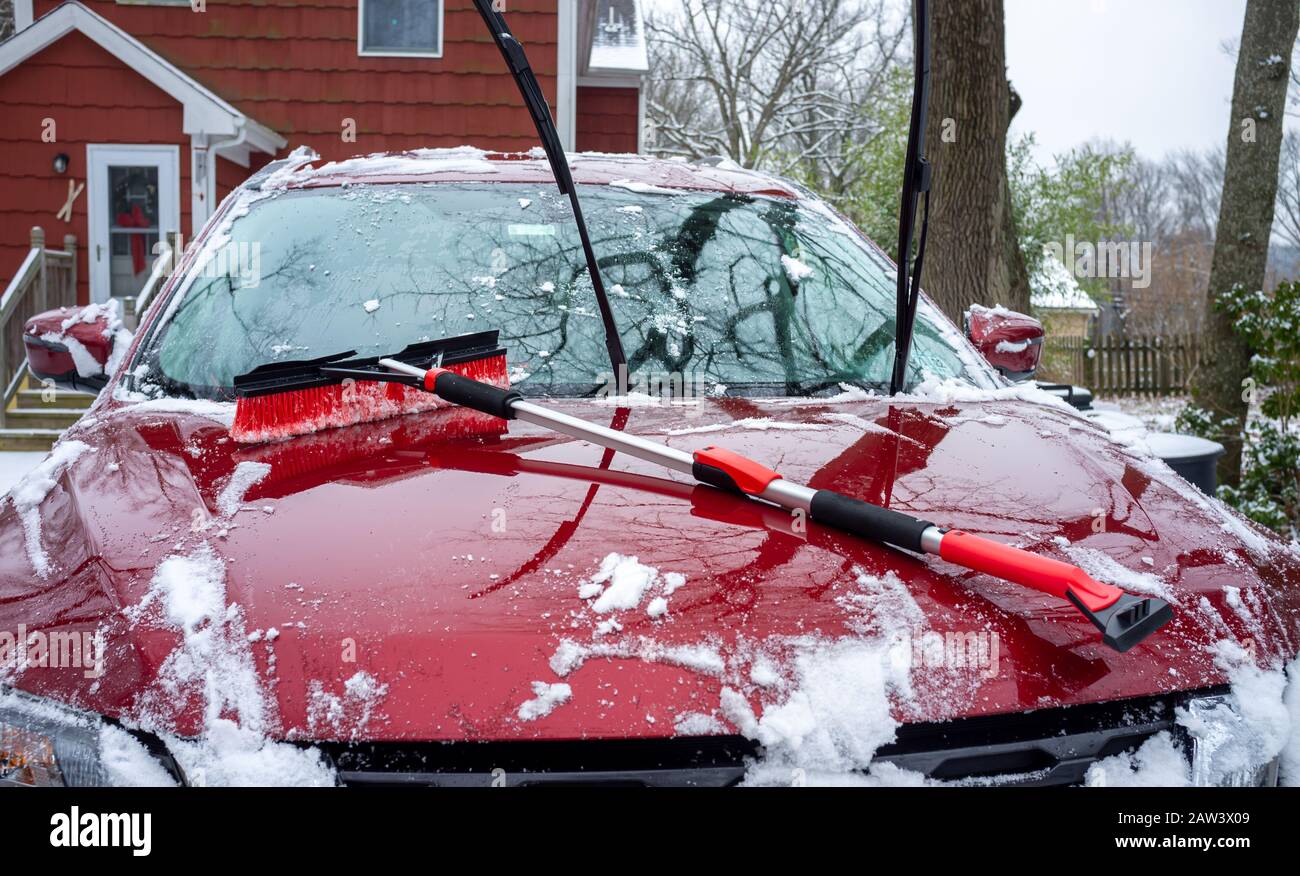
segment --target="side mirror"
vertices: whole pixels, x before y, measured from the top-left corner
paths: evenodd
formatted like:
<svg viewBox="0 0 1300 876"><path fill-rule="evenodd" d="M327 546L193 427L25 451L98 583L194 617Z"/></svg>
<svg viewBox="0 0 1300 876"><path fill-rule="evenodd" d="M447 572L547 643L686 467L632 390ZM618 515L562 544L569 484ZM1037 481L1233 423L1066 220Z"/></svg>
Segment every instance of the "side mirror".
<svg viewBox="0 0 1300 876"><path fill-rule="evenodd" d="M107 369L116 346L122 352L131 344L132 334L122 326L120 304L116 298L106 303L79 307L65 307L37 314L29 318L24 325L23 337L30 373L40 381L50 380L77 388L98 392L107 383L109 376Z"/></svg>
<svg viewBox="0 0 1300 876"><path fill-rule="evenodd" d="M1011 381L1022 381L1030 379L1036 371L1041 357L1045 333L1042 324L1034 318L999 307L989 308L974 304L966 313L965 326L967 337L991 365Z"/></svg>

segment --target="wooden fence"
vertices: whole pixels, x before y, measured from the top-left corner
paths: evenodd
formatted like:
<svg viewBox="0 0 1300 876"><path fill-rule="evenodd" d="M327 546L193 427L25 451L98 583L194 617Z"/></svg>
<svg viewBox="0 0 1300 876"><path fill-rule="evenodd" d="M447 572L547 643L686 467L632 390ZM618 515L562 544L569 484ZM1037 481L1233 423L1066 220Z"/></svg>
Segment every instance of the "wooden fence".
<svg viewBox="0 0 1300 876"><path fill-rule="evenodd" d="M1095 396L1173 395L1187 393L1196 370L1208 361L1199 336L1141 337L1110 336L1094 341L1081 337L1059 336L1046 339L1039 379L1081 385L1090 388Z"/></svg>

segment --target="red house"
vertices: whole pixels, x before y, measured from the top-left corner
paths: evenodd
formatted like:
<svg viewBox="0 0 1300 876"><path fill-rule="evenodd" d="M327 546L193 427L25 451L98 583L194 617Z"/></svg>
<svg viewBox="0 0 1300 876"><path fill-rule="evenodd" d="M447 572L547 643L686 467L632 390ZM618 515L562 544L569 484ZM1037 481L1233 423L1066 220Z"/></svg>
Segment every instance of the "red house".
<svg viewBox="0 0 1300 876"><path fill-rule="evenodd" d="M310 5L284 0L16 0L16 31L0 48L0 290L5 289L28 253L32 226L42 226L53 248L69 233L76 236L79 303L135 295L148 276L153 243L170 230L192 239L223 196L266 162L304 143L328 160L377 151L470 144L500 151L528 149L537 143L530 119L471 0L314 0ZM556 117L565 147L577 151L638 151L642 116L641 80L647 61L639 0L505 0L504 15L524 45ZM70 212L55 216L71 200Z"/></svg>

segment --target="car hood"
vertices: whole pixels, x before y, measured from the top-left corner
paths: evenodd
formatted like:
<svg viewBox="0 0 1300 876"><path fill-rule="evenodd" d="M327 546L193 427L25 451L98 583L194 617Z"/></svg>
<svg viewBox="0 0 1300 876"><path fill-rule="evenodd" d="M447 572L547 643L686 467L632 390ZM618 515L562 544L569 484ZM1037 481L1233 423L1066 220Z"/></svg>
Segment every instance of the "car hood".
<svg viewBox="0 0 1300 876"><path fill-rule="evenodd" d="M1017 401L899 401L852 394L827 400L715 399L688 406L562 401L554 405L568 413L688 450L717 442L767 463L793 481L838 491L1082 565L1101 580L1163 595L1175 604L1175 620L1132 651L1117 655L1072 607L1048 596L829 530L773 507L698 485L646 463L521 423L501 424L465 410L436 411L258 446L236 446L226 435L232 406L182 402L125 403L106 399L65 437L89 446L57 479L40 508L40 540L51 559L48 577L35 575L24 541L32 536L11 502L0 509L0 629L98 633L107 647L101 671L30 666L13 679L16 686L114 716L191 735L215 714L254 714L272 737L294 739L432 740L633 737L736 732L738 696L758 713L798 693L800 655L845 643L882 642L909 679L889 692L899 721L933 721L1200 688L1224 682L1213 645L1232 638L1265 657L1295 655L1300 565L1290 548L1201 495L1158 462L1066 409ZM220 612L195 610L204 585L173 573L215 569Z"/></svg>

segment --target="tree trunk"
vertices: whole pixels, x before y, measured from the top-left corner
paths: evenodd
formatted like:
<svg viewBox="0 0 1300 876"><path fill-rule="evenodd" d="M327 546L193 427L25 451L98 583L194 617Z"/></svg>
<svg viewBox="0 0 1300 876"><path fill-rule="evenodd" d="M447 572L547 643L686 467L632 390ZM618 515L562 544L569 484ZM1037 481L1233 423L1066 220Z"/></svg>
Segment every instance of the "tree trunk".
<svg viewBox="0 0 1300 876"><path fill-rule="evenodd" d="M1007 295L1006 306L1021 313L1029 314L1031 289L1024 257L1020 247L1019 235L1014 222L1010 187L1004 164L1003 181L1003 244L1007 253L1010 288ZM1007 131L1023 102L1019 94L1008 80L1008 104Z"/></svg>
<svg viewBox="0 0 1300 876"><path fill-rule="evenodd" d="M1018 253L1010 211L1005 149L1011 99L1005 68L1003 0L946 0L932 7L932 78L926 141L928 155L934 166L929 235L923 288L957 324L971 303L1000 304L1023 312L1029 307L1027 282L1015 280L1013 251Z"/></svg>
<svg viewBox="0 0 1300 876"><path fill-rule="evenodd" d="M1216 296L1239 285L1249 291L1263 288L1270 233L1273 222L1287 86L1290 78L1290 61L1300 23L1300 5L1294 0L1248 0L1235 75L1222 195L1210 274L1206 315L1206 340L1215 360L1199 371L1192 391L1195 402L1220 417L1228 417L1238 426L1225 437L1226 454L1219 460L1219 482L1234 485L1240 482L1242 435L1247 413L1243 384L1249 374L1250 350L1234 331L1232 321L1214 306Z"/></svg>

